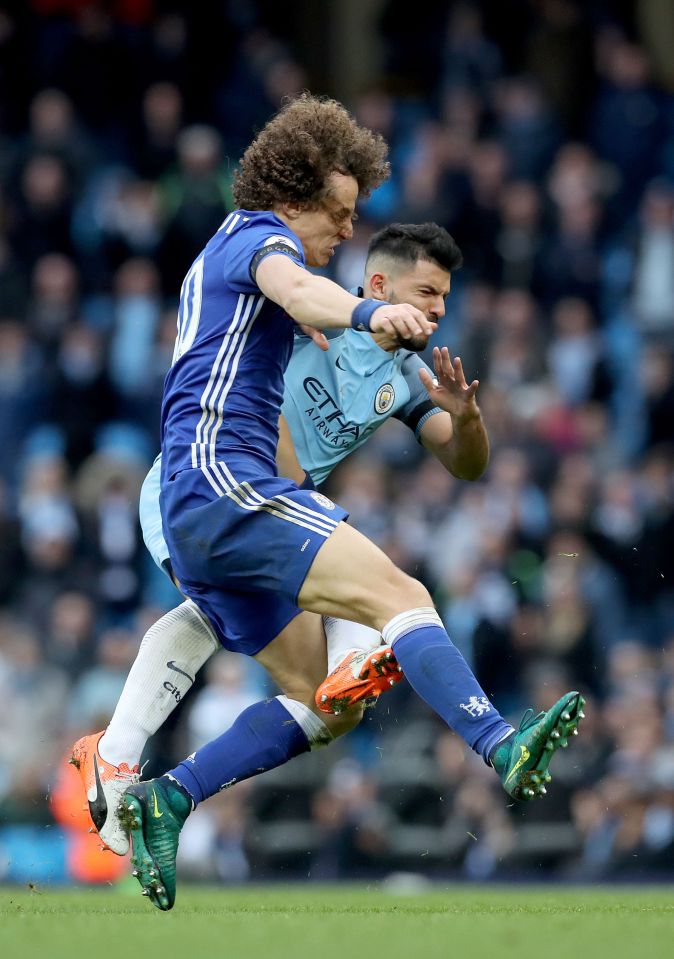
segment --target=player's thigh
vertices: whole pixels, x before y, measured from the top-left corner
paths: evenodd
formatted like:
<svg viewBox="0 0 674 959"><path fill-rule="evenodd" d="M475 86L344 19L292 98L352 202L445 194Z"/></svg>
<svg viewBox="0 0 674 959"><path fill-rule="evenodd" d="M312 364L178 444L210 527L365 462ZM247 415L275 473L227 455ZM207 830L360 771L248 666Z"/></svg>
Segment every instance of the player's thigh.
<svg viewBox="0 0 674 959"><path fill-rule="evenodd" d="M312 564L298 596L298 605L303 609L360 622L379 631L394 616L415 607L432 605L432 600L424 586L395 566L382 550L352 527L342 522L321 547Z"/></svg>
<svg viewBox="0 0 674 959"><path fill-rule="evenodd" d="M255 655L255 659L265 667L284 694L308 705L313 706L315 690L325 677L327 672L326 640L321 616L310 612L301 612L267 645Z"/></svg>

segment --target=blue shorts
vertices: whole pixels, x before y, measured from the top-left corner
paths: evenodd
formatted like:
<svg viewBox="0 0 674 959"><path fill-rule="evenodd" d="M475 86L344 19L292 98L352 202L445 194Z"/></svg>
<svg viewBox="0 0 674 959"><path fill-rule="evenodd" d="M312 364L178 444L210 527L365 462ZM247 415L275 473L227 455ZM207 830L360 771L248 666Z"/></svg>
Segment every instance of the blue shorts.
<svg viewBox="0 0 674 959"><path fill-rule="evenodd" d="M222 491L214 489L200 469L189 469L179 473L162 487L161 506L164 533L170 553L173 571L183 592L197 604L215 628L223 645L230 650L253 655L268 645L299 612L297 597L317 552L348 513L320 493L299 488L287 478L269 476L255 477Z"/></svg>

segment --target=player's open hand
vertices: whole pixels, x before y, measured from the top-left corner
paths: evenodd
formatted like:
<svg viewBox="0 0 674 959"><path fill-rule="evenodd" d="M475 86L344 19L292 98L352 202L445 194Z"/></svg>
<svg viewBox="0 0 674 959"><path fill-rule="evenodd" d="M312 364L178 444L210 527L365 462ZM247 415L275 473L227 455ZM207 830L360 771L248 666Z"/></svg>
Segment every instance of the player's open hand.
<svg viewBox="0 0 674 959"><path fill-rule="evenodd" d="M467 384L460 358L451 359L448 349L435 347L433 351L435 378L424 368L420 369L419 374L432 402L445 411L458 418L474 416L479 412L475 397L479 383L478 379Z"/></svg>
<svg viewBox="0 0 674 959"><path fill-rule="evenodd" d="M384 304L372 314L370 324L371 333L380 332L396 335L404 340L422 336L430 337L437 328L437 324L428 320L425 314L409 304Z"/></svg>

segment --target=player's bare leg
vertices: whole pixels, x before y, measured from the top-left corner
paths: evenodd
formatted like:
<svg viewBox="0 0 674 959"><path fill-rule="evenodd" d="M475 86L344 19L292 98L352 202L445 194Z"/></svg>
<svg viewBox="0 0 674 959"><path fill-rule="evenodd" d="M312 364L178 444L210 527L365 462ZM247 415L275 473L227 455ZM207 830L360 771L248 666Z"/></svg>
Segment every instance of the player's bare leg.
<svg viewBox="0 0 674 959"><path fill-rule="evenodd" d="M316 689L325 678L328 664L323 618L315 614L303 612L290 623L287 628L255 657L269 672L274 680L291 702L299 702L318 716L335 739L354 728L362 718L363 703L354 703L352 708L345 709L338 714L325 715L315 703Z"/></svg>
<svg viewBox="0 0 674 959"><path fill-rule="evenodd" d="M363 623L380 634L393 616L417 607L432 606L430 594L422 584L402 571L373 543L351 526L341 522L318 552L301 588L298 601L303 609L320 613L324 615Z"/></svg>
<svg viewBox="0 0 674 959"><path fill-rule="evenodd" d="M381 632L386 643L390 643L409 681L418 693L470 746L495 768L506 791L515 798L525 800L544 795L550 778L548 767L555 751L566 746L583 716L583 697L575 691L569 692L548 710L534 717L529 710L516 731L504 721L479 685L464 659L452 644L424 586L399 570L381 550L350 526L341 523L317 554L301 589L298 601L303 608L344 619L360 621Z"/></svg>

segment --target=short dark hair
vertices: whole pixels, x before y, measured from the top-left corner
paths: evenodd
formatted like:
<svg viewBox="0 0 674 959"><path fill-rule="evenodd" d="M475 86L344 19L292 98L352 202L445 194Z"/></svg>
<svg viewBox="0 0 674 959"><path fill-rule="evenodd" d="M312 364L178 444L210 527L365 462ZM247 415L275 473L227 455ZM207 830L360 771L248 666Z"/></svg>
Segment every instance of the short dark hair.
<svg viewBox="0 0 674 959"><path fill-rule="evenodd" d="M449 273L458 269L463 265L463 256L455 240L444 228L433 222L420 224L391 224L380 230L371 238L367 255L367 262L376 255L382 255L398 261L406 262L413 266L420 259L432 260Z"/></svg>
<svg viewBox="0 0 674 959"><path fill-rule="evenodd" d="M249 210L271 210L276 203L297 202L314 205L324 197L328 177L334 172L352 176L356 179L360 196L366 197L389 176L388 147L381 135L359 125L341 104L334 100L303 94L286 104L265 126L244 153L234 177L233 194L238 207Z"/></svg>

